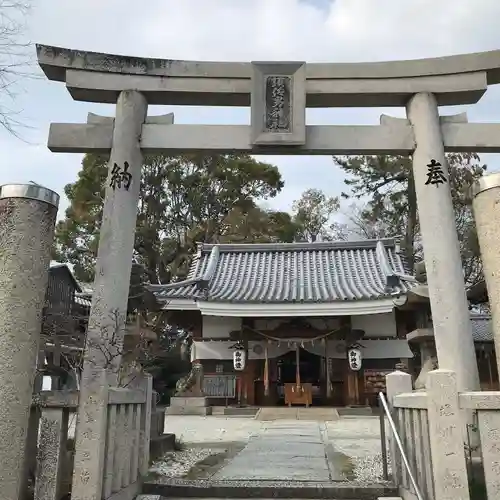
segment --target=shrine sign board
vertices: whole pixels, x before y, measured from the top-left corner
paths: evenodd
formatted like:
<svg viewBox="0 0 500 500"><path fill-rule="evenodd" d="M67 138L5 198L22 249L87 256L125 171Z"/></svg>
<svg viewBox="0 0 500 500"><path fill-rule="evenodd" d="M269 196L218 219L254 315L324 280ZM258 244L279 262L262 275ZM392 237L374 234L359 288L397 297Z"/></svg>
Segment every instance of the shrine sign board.
<svg viewBox="0 0 500 500"><path fill-rule="evenodd" d="M265 63L253 62L252 67L251 118L252 136L252 144L257 145L304 145L306 141L306 127L305 123L306 103L306 66L304 62L292 63Z"/></svg>

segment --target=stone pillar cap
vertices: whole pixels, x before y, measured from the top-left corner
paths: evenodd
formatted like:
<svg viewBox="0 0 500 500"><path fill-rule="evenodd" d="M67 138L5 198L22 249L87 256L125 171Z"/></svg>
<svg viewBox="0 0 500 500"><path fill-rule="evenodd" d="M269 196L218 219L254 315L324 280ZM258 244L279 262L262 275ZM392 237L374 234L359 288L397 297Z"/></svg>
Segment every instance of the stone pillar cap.
<svg viewBox="0 0 500 500"><path fill-rule="evenodd" d="M475 197L482 192L493 188L500 187L500 173L494 173L481 177L472 187L472 196Z"/></svg>
<svg viewBox="0 0 500 500"><path fill-rule="evenodd" d="M22 198L31 199L47 203L58 208L60 197L57 193L43 186L34 183L32 184L5 184L0 186L0 199L13 198Z"/></svg>

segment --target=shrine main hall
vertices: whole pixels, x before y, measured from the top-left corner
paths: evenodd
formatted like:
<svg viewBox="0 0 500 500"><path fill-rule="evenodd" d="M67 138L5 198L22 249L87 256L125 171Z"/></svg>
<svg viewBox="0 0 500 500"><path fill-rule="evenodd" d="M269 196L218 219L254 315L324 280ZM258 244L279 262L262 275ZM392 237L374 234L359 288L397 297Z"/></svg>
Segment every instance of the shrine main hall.
<svg viewBox="0 0 500 500"><path fill-rule="evenodd" d="M164 309L171 311L174 322L192 331L191 361L202 363L204 371L204 391L212 404L278 405L283 404L330 405L334 406L375 405L378 392L385 390L385 376L396 368L410 367L413 354L406 337L412 331L430 326L429 298L419 292L422 287L407 271L398 242L392 239L347 242L244 244L199 244L186 281L151 287ZM233 358L236 349L244 352L244 363L238 370Z"/></svg>

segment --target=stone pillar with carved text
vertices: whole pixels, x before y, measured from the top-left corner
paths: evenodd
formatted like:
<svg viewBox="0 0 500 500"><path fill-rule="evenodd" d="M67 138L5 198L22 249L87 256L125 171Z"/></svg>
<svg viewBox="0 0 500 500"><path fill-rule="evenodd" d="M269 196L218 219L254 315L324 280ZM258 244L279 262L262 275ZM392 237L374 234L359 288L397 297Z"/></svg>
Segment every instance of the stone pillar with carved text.
<svg viewBox="0 0 500 500"><path fill-rule="evenodd" d="M5 500L18 500L26 479L24 475L25 453L42 320L42 313L47 288L48 274L59 196L49 189L36 185L13 184L0 186L0 499Z"/></svg>
<svg viewBox="0 0 500 500"><path fill-rule="evenodd" d="M500 254L499 250L500 236L500 173L495 173L481 177L474 187L473 210L483 266L483 272L488 294L489 304L491 309L492 321L497 367L500 367Z"/></svg>
<svg viewBox="0 0 500 500"><path fill-rule="evenodd" d="M101 498L103 461L107 412L107 386L117 384L124 335L134 243L143 156L141 150L141 134L147 111L147 101L141 93L132 91L121 91L117 102L111 153L108 166L104 204L95 276L93 297L88 326L87 340L81 386L76 433L75 459L72 497L81 500Z"/></svg>
<svg viewBox="0 0 500 500"><path fill-rule="evenodd" d="M416 146L413 156L413 171L429 291L439 368L456 371L459 390L479 390L479 376L472 334L458 239L449 181L449 174L445 155L437 102L435 96L430 93L418 93L411 98L407 105L407 114L414 132Z"/></svg>

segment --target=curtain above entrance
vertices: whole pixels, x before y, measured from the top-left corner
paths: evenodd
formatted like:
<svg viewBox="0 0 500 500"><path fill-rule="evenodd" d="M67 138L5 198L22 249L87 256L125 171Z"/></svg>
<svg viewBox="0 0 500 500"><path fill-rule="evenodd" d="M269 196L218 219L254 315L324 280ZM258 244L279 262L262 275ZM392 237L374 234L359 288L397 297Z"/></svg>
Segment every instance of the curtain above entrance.
<svg viewBox="0 0 500 500"><path fill-rule="evenodd" d="M296 343L308 352L325 358L325 345L319 341L313 342L300 339L289 339L279 342L249 341L248 359L265 359L265 345L268 349L268 358L272 359L294 350ZM360 343L363 359L373 359L412 358L413 356L406 339L368 340L361 339ZM231 360L235 341L194 341L191 352L191 360ZM337 340L332 340L328 342L328 357L335 359L345 359L346 355L345 342Z"/></svg>

